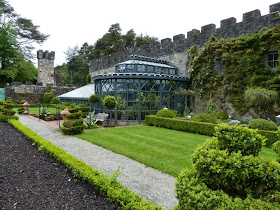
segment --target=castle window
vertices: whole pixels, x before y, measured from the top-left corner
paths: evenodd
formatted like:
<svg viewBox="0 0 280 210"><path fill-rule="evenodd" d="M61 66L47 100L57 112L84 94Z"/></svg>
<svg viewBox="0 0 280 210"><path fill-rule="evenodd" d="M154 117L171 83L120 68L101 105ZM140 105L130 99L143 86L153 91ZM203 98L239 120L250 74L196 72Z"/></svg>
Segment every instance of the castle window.
<svg viewBox="0 0 280 210"><path fill-rule="evenodd" d="M223 68L223 64L222 59L216 59L215 64L215 70L216 74L224 74Z"/></svg>
<svg viewBox="0 0 280 210"><path fill-rule="evenodd" d="M270 52L266 54L266 64L269 68L270 67L271 70L275 70L276 68L277 66L278 68L278 52L276 51L272 52Z"/></svg>

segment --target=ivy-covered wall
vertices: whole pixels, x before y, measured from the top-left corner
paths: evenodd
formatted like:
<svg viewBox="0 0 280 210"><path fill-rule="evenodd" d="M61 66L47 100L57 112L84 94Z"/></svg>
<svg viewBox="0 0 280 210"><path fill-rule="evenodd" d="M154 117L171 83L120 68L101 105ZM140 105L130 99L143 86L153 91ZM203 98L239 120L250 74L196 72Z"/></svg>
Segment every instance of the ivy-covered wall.
<svg viewBox="0 0 280 210"><path fill-rule="evenodd" d="M208 42L200 49L194 46L189 49L190 60L189 65L189 74L192 80L192 88L195 92L195 113L204 112L205 102L209 100L213 100L221 111L226 111L239 117L252 113L249 106L244 99L244 91L250 87L263 87L269 90L275 90L280 94L280 78L279 73L280 69L278 66L275 70L271 70L266 64L266 53L273 51L280 51L280 25L270 29L264 28L250 35L246 35L231 39L219 39L212 36ZM222 67L222 72L217 73L218 66ZM274 109L275 114L278 109Z"/></svg>

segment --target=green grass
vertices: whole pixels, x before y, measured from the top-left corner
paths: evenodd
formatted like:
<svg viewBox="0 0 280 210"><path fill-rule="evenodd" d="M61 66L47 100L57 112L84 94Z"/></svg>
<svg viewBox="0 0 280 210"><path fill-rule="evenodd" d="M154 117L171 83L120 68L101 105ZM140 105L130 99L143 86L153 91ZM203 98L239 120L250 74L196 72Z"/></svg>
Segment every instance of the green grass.
<svg viewBox="0 0 280 210"><path fill-rule="evenodd" d="M192 134L178 131L155 127L143 126L139 126L135 127L119 128L91 130L76 136L78 137L113 151L117 153L122 154L146 165L177 177L183 168L191 167L191 160L190 156L198 145L203 143L206 139L211 137L196 134Z"/></svg>
<svg viewBox="0 0 280 210"><path fill-rule="evenodd" d="M77 137L88 141L92 143L103 147L115 152L131 158L146 165L159 170L165 173L167 173L175 177L184 169L192 166L191 154L193 153L198 145L203 143L211 137L207 136L189 133L151 126L139 126L133 127L90 130L85 131L85 133L77 135ZM260 155L262 157L270 159L273 159L277 157L275 152L268 148L264 148Z"/></svg>

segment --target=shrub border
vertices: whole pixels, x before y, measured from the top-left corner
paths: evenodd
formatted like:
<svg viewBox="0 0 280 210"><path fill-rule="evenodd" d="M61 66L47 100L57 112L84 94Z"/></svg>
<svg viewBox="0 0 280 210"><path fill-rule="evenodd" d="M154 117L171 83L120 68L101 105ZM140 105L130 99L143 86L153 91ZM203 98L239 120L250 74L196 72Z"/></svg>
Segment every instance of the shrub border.
<svg viewBox="0 0 280 210"><path fill-rule="evenodd" d="M68 170L76 177L91 184L106 195L109 199L119 203L124 209L163 209L161 206L152 204L152 203L147 201L144 197L142 197L125 187L121 184L115 180L117 176L116 177L116 172L111 176L109 176L100 171L93 168L82 161L65 152L64 150L54 145L50 142L40 136L29 128L23 125L17 120L9 120L9 124L18 130L25 136L32 141L37 145L39 150L46 152L49 156L53 157L58 161L67 167Z"/></svg>
<svg viewBox="0 0 280 210"><path fill-rule="evenodd" d="M156 115L147 115L145 118L145 123L150 126L156 126L170 129L175 130L183 131L191 133L195 133L204 135L213 136L215 131L214 130L215 126L217 126L217 124L201 122L172 118L157 117ZM262 135L267 138L265 147L271 147L273 143L279 140L278 136L277 131L257 130L257 133Z"/></svg>

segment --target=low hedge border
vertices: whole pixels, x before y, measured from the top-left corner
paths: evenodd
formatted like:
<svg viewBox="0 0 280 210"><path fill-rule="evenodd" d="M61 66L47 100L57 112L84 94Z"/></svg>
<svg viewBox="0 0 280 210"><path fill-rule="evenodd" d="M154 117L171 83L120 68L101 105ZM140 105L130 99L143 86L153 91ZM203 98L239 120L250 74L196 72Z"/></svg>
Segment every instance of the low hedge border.
<svg viewBox="0 0 280 210"><path fill-rule="evenodd" d="M176 130L183 131L191 133L195 133L204 135L213 136L214 134L214 127L218 125L217 124L201 122L197 122L195 121L172 118L157 117L156 115L147 115L145 118L145 123L150 126L155 126ZM257 132L267 138L265 147L271 147L273 143L279 140L277 133L277 131L258 130Z"/></svg>
<svg viewBox="0 0 280 210"><path fill-rule="evenodd" d="M144 209L164 209L160 206L154 205L146 200L142 197L130 190L124 187L119 183L115 180L117 176L116 171L111 177L87 165L82 161L65 152L64 150L54 145L27 127L23 125L17 120L9 120L9 123L37 145L39 150L46 152L49 156L53 157L58 161L65 165L72 174L76 177L93 185L102 192L106 194L109 199L119 203L124 209L133 209L137 210Z"/></svg>
<svg viewBox="0 0 280 210"><path fill-rule="evenodd" d="M199 122L189 120L185 120L173 118L156 117L155 115L149 115L145 117L145 123L148 125L162 127L175 130L183 131L187 132L200 134L204 135L213 136L214 132L214 127L215 129L216 124L211 123Z"/></svg>

